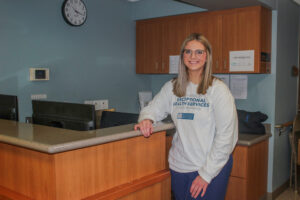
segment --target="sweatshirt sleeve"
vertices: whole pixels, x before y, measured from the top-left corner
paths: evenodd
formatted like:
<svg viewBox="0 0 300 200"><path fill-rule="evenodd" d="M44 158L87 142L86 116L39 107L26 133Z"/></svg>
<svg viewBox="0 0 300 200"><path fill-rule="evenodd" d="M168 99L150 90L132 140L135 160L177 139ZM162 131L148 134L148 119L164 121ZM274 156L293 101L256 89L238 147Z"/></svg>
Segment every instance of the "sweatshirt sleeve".
<svg viewBox="0 0 300 200"><path fill-rule="evenodd" d="M139 122L145 119L149 119L153 121L155 123L162 120L163 119L169 114L171 109L172 95L172 82L170 81L164 85L160 91L147 106L142 109L139 116L138 122Z"/></svg>
<svg viewBox="0 0 300 200"><path fill-rule="evenodd" d="M213 109L216 127L214 141L211 149L207 157L206 163L198 172L201 177L209 183L210 183L213 178L218 175L228 160L230 155L234 148L238 139L238 121L236 109L234 99L231 93L225 84L221 83L218 83L212 92Z"/></svg>

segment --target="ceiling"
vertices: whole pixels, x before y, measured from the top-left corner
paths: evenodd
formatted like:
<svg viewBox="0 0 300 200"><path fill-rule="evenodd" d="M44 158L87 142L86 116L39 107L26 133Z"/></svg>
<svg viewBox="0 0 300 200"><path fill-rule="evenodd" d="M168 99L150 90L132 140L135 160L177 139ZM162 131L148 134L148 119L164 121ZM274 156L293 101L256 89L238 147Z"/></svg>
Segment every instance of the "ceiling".
<svg viewBox="0 0 300 200"><path fill-rule="evenodd" d="M263 5L272 9L276 9L276 0L174 0L196 6L201 8L209 10L209 11L214 10L218 10L243 7L249 6L262 5Z"/></svg>

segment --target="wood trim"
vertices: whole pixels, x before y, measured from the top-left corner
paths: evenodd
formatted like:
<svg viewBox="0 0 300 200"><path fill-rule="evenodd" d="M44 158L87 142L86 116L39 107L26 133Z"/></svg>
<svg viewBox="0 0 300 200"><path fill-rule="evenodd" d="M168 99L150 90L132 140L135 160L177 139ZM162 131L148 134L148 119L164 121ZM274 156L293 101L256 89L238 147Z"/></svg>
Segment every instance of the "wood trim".
<svg viewBox="0 0 300 200"><path fill-rule="evenodd" d="M293 125L293 121L288 121L290 122L287 122L281 125L284 127L288 127Z"/></svg>
<svg viewBox="0 0 300 200"><path fill-rule="evenodd" d="M284 124L275 125L275 128L281 129L284 128L291 126L293 126L293 121L288 121L290 122L282 123Z"/></svg>
<svg viewBox="0 0 300 200"><path fill-rule="evenodd" d="M168 156L170 149L172 145L173 136L166 136L166 169L169 169Z"/></svg>
<svg viewBox="0 0 300 200"><path fill-rule="evenodd" d="M123 197L139 190L147 187L154 184L161 182L166 179L170 177L170 172L167 170L163 170L161 171L141 178L130 183L127 183L113 188L97 194L83 199L84 200L104 200L115 199Z"/></svg>
<svg viewBox="0 0 300 200"><path fill-rule="evenodd" d="M15 199L22 200L32 200L32 199L25 196L21 194L20 194L8 189L1 186L0 187L0 200L11 200Z"/></svg>

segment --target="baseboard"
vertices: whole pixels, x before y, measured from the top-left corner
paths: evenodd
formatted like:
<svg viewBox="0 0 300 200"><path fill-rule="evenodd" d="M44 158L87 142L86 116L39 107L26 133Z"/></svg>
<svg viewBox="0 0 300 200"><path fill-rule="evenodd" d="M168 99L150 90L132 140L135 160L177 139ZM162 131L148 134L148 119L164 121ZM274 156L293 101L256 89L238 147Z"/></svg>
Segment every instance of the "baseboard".
<svg viewBox="0 0 300 200"><path fill-rule="evenodd" d="M267 193L267 195L265 195L265 197L260 200L274 200L283 192L289 187L289 179L274 191L271 193Z"/></svg>

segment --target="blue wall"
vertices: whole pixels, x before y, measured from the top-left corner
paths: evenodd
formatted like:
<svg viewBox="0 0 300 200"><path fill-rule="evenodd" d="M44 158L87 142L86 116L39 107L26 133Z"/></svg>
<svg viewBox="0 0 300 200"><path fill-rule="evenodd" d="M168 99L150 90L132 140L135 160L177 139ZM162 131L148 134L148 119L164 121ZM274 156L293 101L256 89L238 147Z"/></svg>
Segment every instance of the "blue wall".
<svg viewBox="0 0 300 200"><path fill-rule="evenodd" d="M277 2L277 10L278 14L277 19L277 46L276 69L276 79L275 108L275 123L278 124L293 120L296 114L297 106L297 87L298 77L293 77L291 71L293 65L298 67L298 57L299 53L298 49L299 27L299 8L293 1L279 0ZM289 155L290 151L289 139L286 133L279 136L278 131L274 131L274 150L273 189L280 187L280 185L289 179L290 157Z"/></svg>
<svg viewBox="0 0 300 200"><path fill-rule="evenodd" d="M32 0L20 1L12 0L10 1L1 1L0 16L0 93L19 95L20 120L24 121L25 116L31 116L31 94L47 94L49 100L76 102L81 103L85 100L102 99L109 99L109 105L120 111L138 112L138 103L137 94L139 90L147 90L151 88L149 76L135 75L135 23L131 17L131 8L132 4L124 0L85 0L88 12L87 22L82 27L72 27L64 22L61 12L62 0ZM48 67L50 71L50 80L43 82L29 82L29 67Z"/></svg>

